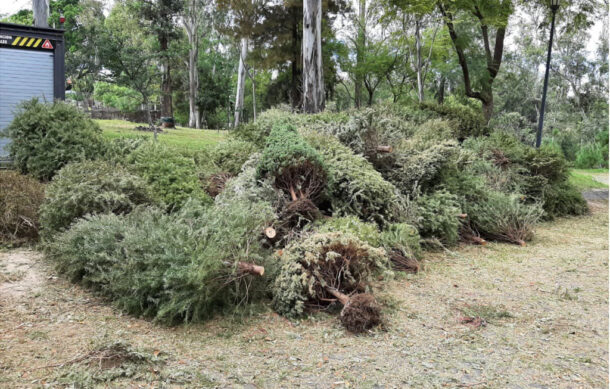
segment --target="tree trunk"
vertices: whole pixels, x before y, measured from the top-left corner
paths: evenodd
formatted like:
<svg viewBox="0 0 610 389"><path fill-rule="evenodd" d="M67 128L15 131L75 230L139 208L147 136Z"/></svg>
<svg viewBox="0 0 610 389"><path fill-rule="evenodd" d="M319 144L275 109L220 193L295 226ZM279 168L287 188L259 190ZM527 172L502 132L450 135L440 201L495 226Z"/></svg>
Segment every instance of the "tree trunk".
<svg viewBox="0 0 610 389"><path fill-rule="evenodd" d="M189 11L193 14L186 17L184 23L190 45L189 52L188 70L189 74L189 127L200 129L201 125L199 110L197 103L199 90L199 78L197 65L199 46L198 23L197 14L196 3L191 1L191 10Z"/></svg>
<svg viewBox="0 0 610 389"><path fill-rule="evenodd" d="M34 20L34 26L48 28L49 8L48 0L32 0L32 5Z"/></svg>
<svg viewBox="0 0 610 389"><path fill-rule="evenodd" d="M416 66L417 80L418 96L418 100L421 104L424 99L424 90L422 70L423 69L422 64L422 60L421 51L422 47L421 42L421 20L417 19L415 25L416 55Z"/></svg>
<svg viewBox="0 0 610 389"><path fill-rule="evenodd" d="M324 86L322 62L321 33L321 27L322 5L321 0L303 0L303 38L302 42L303 50L303 111L307 113L315 113L323 111L324 107Z"/></svg>
<svg viewBox="0 0 610 389"><path fill-rule="evenodd" d="M295 11L292 12L293 21L292 26L292 48L291 71L291 79L290 102L292 110L298 110L301 104L299 88L301 79L300 74L299 63L300 57L299 52L300 48L299 43L299 36L298 32L299 20L298 13Z"/></svg>
<svg viewBox="0 0 610 389"><path fill-rule="evenodd" d="M482 109L485 120L487 124L490 120L493 114L494 106L493 96L491 96L483 101L482 102Z"/></svg>
<svg viewBox="0 0 610 389"><path fill-rule="evenodd" d="M252 74L251 78L252 88L252 97L253 115L253 119L255 122L257 118L256 103L256 88L255 75L255 71L253 67L252 69Z"/></svg>
<svg viewBox="0 0 610 389"><path fill-rule="evenodd" d="M441 79L439 83L439 88L437 94L437 101L439 105L442 105L444 102L445 86L446 80L445 76L441 76Z"/></svg>
<svg viewBox="0 0 610 389"><path fill-rule="evenodd" d="M356 60L356 67L358 71L355 77L354 103L356 108L360 108L362 105L362 100L363 78L359 66L361 66L364 61L364 52L366 44L366 0L359 0L358 30L357 35Z"/></svg>
<svg viewBox="0 0 610 389"><path fill-rule="evenodd" d="M169 60L167 52L168 48L168 39L164 35L160 37L159 36L160 50L162 52L163 60L163 71L161 83L161 116L169 117L173 117L172 104L172 98L171 75Z"/></svg>
<svg viewBox="0 0 610 389"><path fill-rule="evenodd" d="M245 62L247 54L248 46L248 42L247 38L241 38L240 45L240 58L238 70L238 75L236 95L235 103L234 122L234 127L238 126L240 122L240 117L243 111L246 70Z"/></svg>

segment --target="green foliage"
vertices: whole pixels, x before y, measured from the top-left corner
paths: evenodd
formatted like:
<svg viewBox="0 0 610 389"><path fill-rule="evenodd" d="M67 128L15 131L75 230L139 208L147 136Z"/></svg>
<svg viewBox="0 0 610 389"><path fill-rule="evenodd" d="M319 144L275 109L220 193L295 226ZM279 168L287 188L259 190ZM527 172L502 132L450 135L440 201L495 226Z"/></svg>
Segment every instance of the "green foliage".
<svg viewBox="0 0 610 389"><path fill-rule="evenodd" d="M387 250L399 250L405 257L412 258L420 258L422 255L422 251L420 241L420 235L416 227L412 225L404 223L391 223L381 232L380 239L382 246Z"/></svg>
<svg viewBox="0 0 610 389"><path fill-rule="evenodd" d="M32 239L38 236L39 223L38 218L38 211L44 197L44 186L34 178L20 174L15 171L0 171L0 243L19 243L28 239Z"/></svg>
<svg viewBox="0 0 610 389"><path fill-rule="evenodd" d="M148 141L145 137L134 137L132 138L122 137L108 140L105 143L104 151L100 159L116 163L125 163L129 155L138 148Z"/></svg>
<svg viewBox="0 0 610 389"><path fill-rule="evenodd" d="M149 189L145 181L122 167L114 164L102 161L84 161L68 164L58 172L46 189L46 196L40 210L40 216L43 238L48 239L67 228L77 219L89 214L107 213L124 214L131 212L137 205L153 203Z"/></svg>
<svg viewBox="0 0 610 389"><path fill-rule="evenodd" d="M94 93L93 98L98 101L102 102L106 106L115 108L123 112L133 112L139 109L139 108L142 103L142 97L138 92L128 87L118 85L105 82L96 82L94 86Z"/></svg>
<svg viewBox="0 0 610 389"><path fill-rule="evenodd" d="M461 211L457 196L445 190L440 190L430 194L425 194L418 197L416 202L418 207L418 218L417 225L420 235L425 238L435 238L447 245L452 245L457 243L459 236L458 232L460 226L459 215Z"/></svg>
<svg viewBox="0 0 610 389"><path fill-rule="evenodd" d="M236 137L253 143L260 147L264 147L267 138L275 126L281 127L287 125L294 124L293 120L297 115L291 113L280 109L269 109L259 115L256 121L242 124L234 130L234 134Z"/></svg>
<svg viewBox="0 0 610 389"><path fill-rule="evenodd" d="M319 151L328 169L328 174L332 179L328 186L327 191L332 211L335 216L355 215L364 220L383 225L389 222L402 220L407 217L408 210L406 202L394 185L384 179L364 157L354 154L350 149L339 142L336 138L314 133L306 134L307 141Z"/></svg>
<svg viewBox="0 0 610 389"><path fill-rule="evenodd" d="M425 188L432 185L439 172L452 162L452 158L457 154L458 148L457 142L453 140L438 143L426 148L417 143L413 143L397 151L398 155L392 167L384 171L384 176L398 187L405 193L412 194L419 188Z"/></svg>
<svg viewBox="0 0 610 389"><path fill-rule="evenodd" d="M478 136L487 134L488 130L483 117L480 113L465 105L441 105L433 103L421 103L420 109L428 113L433 113L444 119L451 121L454 126L454 136L458 139L464 139L473 136Z"/></svg>
<svg viewBox="0 0 610 389"><path fill-rule="evenodd" d="M533 228L543 214L543 210L540 204L524 204L521 200L519 195L515 194L507 194L495 191L490 191L485 198L480 199L476 202L470 203L466 210L468 214L472 228L483 236L499 240L522 244L526 241L531 239L533 235Z"/></svg>
<svg viewBox="0 0 610 389"><path fill-rule="evenodd" d="M195 201L188 201L179 212L171 214L152 208L139 208L125 216L110 214L88 216L74 224L71 229L61 234L46 246L47 256L56 262L58 270L72 279L96 290L113 301L121 309L132 314L151 317L160 322L169 323L204 320L220 310L230 309L257 296L265 284L237 271L237 261L245 260L259 264L266 264L267 254L258 241L261 230L273 215L269 206L259 203L236 201L226 205L206 208Z"/></svg>
<svg viewBox="0 0 610 389"><path fill-rule="evenodd" d="M324 299L330 296L324 287L331 287L348 294L359 290L369 285L375 275L385 271L389 272L389 263L384 250L374 248L351 235L342 233L318 233L294 242L285 248L280 258L281 269L275 281L273 289L273 307L279 313L288 317L297 317L302 315L309 304L317 305L324 304Z"/></svg>
<svg viewBox="0 0 610 389"><path fill-rule="evenodd" d="M495 165L501 174L495 176L506 181L502 187L496 185L495 188L507 192L515 192L523 194L528 204L541 203L545 211L544 218L551 219L558 216L582 213L585 202L581 195L571 185L568 181L569 177L568 165L560 150L548 145L537 149L524 145L514 137L506 133L495 132L486 138L472 138L464 142L464 146L483 159ZM569 202L558 207L558 197ZM466 187L462 193L467 192ZM487 173L492 172L488 168Z"/></svg>
<svg viewBox="0 0 610 389"><path fill-rule="evenodd" d="M364 242L374 247L381 247L381 234L377 224L362 221L354 216L344 216L340 217L327 218L315 224L312 229L319 233L327 233L340 232L346 234L350 234Z"/></svg>
<svg viewBox="0 0 610 389"><path fill-rule="evenodd" d="M257 169L257 178L272 177L277 187L292 195L292 200L296 200L295 193L299 193L306 198L313 199L324 189L327 174L325 165L319 153L305 141L301 135L290 125L274 126L266 142L266 145Z"/></svg>
<svg viewBox="0 0 610 389"><path fill-rule="evenodd" d="M597 144L592 144L588 145L585 145L580 148L576 155L576 159L574 163L575 167L583 169L590 168L599 168L608 166L606 159L604 158L604 154L603 147Z"/></svg>
<svg viewBox="0 0 610 389"><path fill-rule="evenodd" d="M12 123L4 131L12 140L9 146L10 153L17 168L24 174L30 174L41 180L50 180L56 172L68 163L88 158L95 158L103 152L103 140L101 136L101 129L89 118L75 107L59 101L51 104L43 104L36 99L22 103Z"/></svg>
<svg viewBox="0 0 610 389"><path fill-rule="evenodd" d="M127 161L135 172L146 180L150 186L156 200L163 202L171 209L179 208L188 198L193 198L205 203L211 203L211 199L202 189L198 179L196 167L192 158L185 157L167 147L152 143L147 143L139 147L128 156Z"/></svg>
<svg viewBox="0 0 610 389"><path fill-rule="evenodd" d="M583 215L589 212L586 200L583 197L579 189L571 183L567 181L558 184L546 186L544 194L544 207L545 215L547 219L557 216L572 216Z"/></svg>
<svg viewBox="0 0 610 389"><path fill-rule="evenodd" d="M211 159L218 169L220 171L229 173L236 176L241 170L242 166L257 149L253 143L238 139L231 138L227 140L219 143L210 151Z"/></svg>

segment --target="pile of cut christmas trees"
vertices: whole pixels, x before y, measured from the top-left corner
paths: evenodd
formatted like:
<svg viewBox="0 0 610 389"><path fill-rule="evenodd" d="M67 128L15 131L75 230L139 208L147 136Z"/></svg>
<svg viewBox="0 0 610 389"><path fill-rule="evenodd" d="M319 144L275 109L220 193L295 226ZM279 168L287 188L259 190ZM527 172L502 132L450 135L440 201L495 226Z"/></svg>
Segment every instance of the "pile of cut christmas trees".
<svg viewBox="0 0 610 389"><path fill-rule="evenodd" d="M321 155L290 125L274 126L266 141L266 146L256 165L256 180L272 186L280 194L275 206L278 217L275 228L265 228L265 236L278 247L283 247L275 252L280 264L273 286L273 306L278 313L290 317L300 317L306 309L323 309L336 304L342 304L340 316L342 324L351 332L363 332L381 323L381 307L371 293L373 280L391 277L393 267L399 270L417 272L419 265L407 243L399 244L405 237L414 236L418 246L418 236L415 228L406 224L393 223L380 234L374 224L361 222L355 217L331 218L323 215L319 208L329 198L330 182L340 177L332 177ZM359 230L368 232L357 238L353 232Z"/></svg>

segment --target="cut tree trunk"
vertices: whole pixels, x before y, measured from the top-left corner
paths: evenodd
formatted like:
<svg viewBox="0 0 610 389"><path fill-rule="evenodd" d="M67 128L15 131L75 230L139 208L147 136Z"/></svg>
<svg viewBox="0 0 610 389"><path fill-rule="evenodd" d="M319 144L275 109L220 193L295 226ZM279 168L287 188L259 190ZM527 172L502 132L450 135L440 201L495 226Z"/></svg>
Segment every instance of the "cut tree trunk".
<svg viewBox="0 0 610 389"><path fill-rule="evenodd" d="M393 147L391 146L384 145L380 145L378 146L377 147L377 152L384 153L390 153L393 151Z"/></svg>
<svg viewBox="0 0 610 389"><path fill-rule="evenodd" d="M244 262L237 262L237 269L239 273L245 274L245 273L259 276L263 276L265 271L264 267L255 264ZM225 260L224 265L230 267L234 265L234 263Z"/></svg>
<svg viewBox="0 0 610 389"><path fill-rule="evenodd" d="M276 230L272 227L267 227L264 229L264 233L267 238L271 240L275 238L277 234Z"/></svg>
<svg viewBox="0 0 610 389"><path fill-rule="evenodd" d="M303 0L303 38L302 42L303 52L303 111L307 113L315 113L323 111L324 107L324 85L322 63L321 30L322 5L321 0Z"/></svg>

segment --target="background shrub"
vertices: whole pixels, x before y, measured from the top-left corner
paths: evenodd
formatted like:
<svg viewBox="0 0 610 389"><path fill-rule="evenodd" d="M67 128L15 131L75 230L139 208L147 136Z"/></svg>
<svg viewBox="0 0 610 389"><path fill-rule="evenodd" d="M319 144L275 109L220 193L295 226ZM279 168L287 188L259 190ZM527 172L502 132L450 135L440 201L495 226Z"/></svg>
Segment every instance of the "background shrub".
<svg viewBox="0 0 610 389"><path fill-rule="evenodd" d="M46 197L41 208L41 223L44 236L48 238L60 231L67 228L77 219L87 214L106 213L124 214L132 211L137 205L154 203L149 187L143 179L131 173L122 167L105 161L83 161L70 164L61 169L46 188Z"/></svg>
<svg viewBox="0 0 610 389"><path fill-rule="evenodd" d="M16 167L24 174L29 174L41 180L50 180L57 171L70 162L85 159L92 159L98 157L103 151L103 141L100 127L83 113L73 106L59 101L51 104L43 104L36 99L22 103L19 108L17 114L5 131L7 135L12 141L9 146L10 154L14 161Z"/></svg>
<svg viewBox="0 0 610 389"><path fill-rule="evenodd" d="M584 169L589 168L598 168L607 167L606 161L604 157L604 153L601 145L595 144L591 144L589 145L585 145L580 148L576 155L576 158L574 164L575 167Z"/></svg>
<svg viewBox="0 0 610 389"><path fill-rule="evenodd" d="M44 197L44 186L34 178L22 175L14 171L0 171L0 243L22 243L28 239L32 239L38 236L39 223L38 214L39 209Z"/></svg>
<svg viewBox="0 0 610 389"><path fill-rule="evenodd" d="M156 200L165 203L169 209L179 208L187 199L193 198L205 203L211 203L212 201L209 195L204 192L199 181L196 167L193 158L186 157L160 144L146 143L139 147L127 157L128 167L145 179L149 185Z"/></svg>

